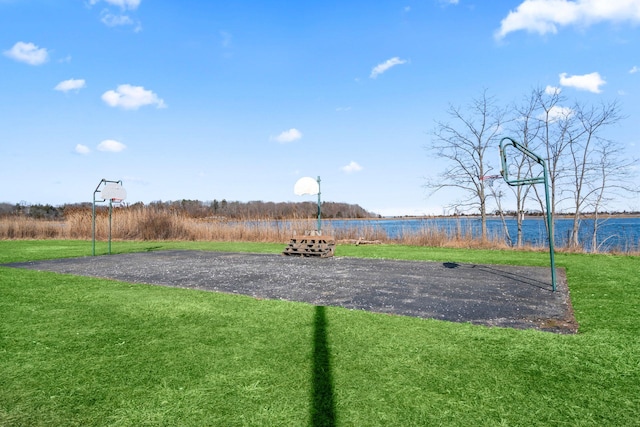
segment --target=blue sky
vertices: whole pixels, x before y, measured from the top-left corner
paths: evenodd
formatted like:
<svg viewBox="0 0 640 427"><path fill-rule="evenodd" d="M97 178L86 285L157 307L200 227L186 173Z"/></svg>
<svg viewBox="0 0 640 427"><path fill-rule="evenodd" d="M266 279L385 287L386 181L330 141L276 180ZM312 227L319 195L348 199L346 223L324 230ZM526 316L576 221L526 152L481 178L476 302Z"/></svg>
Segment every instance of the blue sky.
<svg viewBox="0 0 640 427"><path fill-rule="evenodd" d="M446 107L466 104L485 89L505 106L527 95L534 87L556 86L570 99L596 104L618 100L627 118L607 134L625 146L629 155L640 157L638 122L640 115L640 0L501 0L317 1L293 3L288 1L0 0L0 160L0 202L61 204L89 201L100 179L122 180L130 203L181 199L291 201L315 200L292 192L298 178L322 176L322 200L353 203L383 215L439 213L453 198L444 191L428 198L424 180L443 168L425 149L436 120L447 120ZM640 209L638 198L619 202L623 209Z"/></svg>

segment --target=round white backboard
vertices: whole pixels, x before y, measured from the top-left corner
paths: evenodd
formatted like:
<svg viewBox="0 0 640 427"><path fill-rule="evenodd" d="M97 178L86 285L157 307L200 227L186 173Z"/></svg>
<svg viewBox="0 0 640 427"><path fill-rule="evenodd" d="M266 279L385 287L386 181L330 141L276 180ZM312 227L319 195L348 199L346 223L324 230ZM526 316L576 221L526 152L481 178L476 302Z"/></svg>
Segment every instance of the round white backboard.
<svg viewBox="0 0 640 427"><path fill-rule="evenodd" d="M294 193L299 196L304 195L314 195L318 194L320 190L318 182L314 179L310 177L303 177L298 180L295 184L294 189Z"/></svg>
<svg viewBox="0 0 640 427"><path fill-rule="evenodd" d="M116 183L106 183L104 187L102 188L101 193L101 197L105 200L110 200L117 199L122 200L126 199L127 195L126 190L120 184Z"/></svg>

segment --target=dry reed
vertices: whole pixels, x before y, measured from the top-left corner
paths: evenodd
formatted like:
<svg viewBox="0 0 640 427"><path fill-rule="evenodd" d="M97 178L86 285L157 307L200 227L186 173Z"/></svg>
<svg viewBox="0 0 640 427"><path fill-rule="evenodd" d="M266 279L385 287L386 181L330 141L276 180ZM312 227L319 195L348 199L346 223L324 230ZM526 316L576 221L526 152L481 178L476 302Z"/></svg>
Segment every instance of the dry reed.
<svg viewBox="0 0 640 427"><path fill-rule="evenodd" d="M139 241L162 240L205 241L241 241L287 243L291 237L316 228L316 219L275 220L271 219L238 221L221 218L193 218L179 211L142 208L114 208L111 217L111 239L116 240L135 240ZM420 229L404 229L393 239L380 227L370 226L344 227L334 228L331 221L324 222L323 234L334 236L338 242L378 242L433 247L502 249L511 248L500 235L490 235L485 241L476 237L471 229L458 226L448 229L427 224ZM0 239L70 239L91 240L93 233L92 209L75 209L67 212L63 221L35 219L19 216L0 217ZM107 240L109 233L109 217L107 208L96 211L95 238L101 241ZM544 250L544 247L527 246L524 250ZM568 248L557 248L564 253Z"/></svg>
<svg viewBox="0 0 640 427"><path fill-rule="evenodd" d="M8 217L0 218L0 239L51 239L60 238L63 233L64 224L57 221L42 220L17 216L19 217Z"/></svg>

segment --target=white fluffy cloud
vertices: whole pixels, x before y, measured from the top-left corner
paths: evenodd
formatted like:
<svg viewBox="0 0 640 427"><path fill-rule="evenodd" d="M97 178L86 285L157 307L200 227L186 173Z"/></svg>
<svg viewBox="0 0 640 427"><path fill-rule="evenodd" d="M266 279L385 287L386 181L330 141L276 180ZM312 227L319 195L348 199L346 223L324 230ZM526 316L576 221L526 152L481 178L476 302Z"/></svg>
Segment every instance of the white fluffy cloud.
<svg viewBox="0 0 640 427"><path fill-rule="evenodd" d="M549 110L548 115L548 120L551 122L555 122L568 119L573 116L574 112L570 107L564 107L555 105ZM546 120L547 118L545 113L539 114L539 119Z"/></svg>
<svg viewBox="0 0 640 427"><path fill-rule="evenodd" d="M286 131L285 131L274 137L271 137L271 139L281 143L287 143L292 142L298 140L302 138L302 134L298 129L292 128Z"/></svg>
<svg viewBox="0 0 640 427"><path fill-rule="evenodd" d="M99 151L108 152L113 152L115 153L120 152L126 149L126 145L118 141L114 140L105 140L98 144L97 148Z"/></svg>
<svg viewBox="0 0 640 427"><path fill-rule="evenodd" d="M142 30L142 26L139 20L133 18L127 14L123 13L126 11L133 11L139 7L141 0L89 0L89 4L92 5L98 4L102 1L110 6L115 6L120 8L119 12L113 13L113 8L105 7L100 14L100 19L102 23L109 27L126 26L134 26L134 31L138 32Z"/></svg>
<svg viewBox="0 0 640 427"><path fill-rule="evenodd" d="M347 173L358 172L364 169L363 168L363 167L356 162L355 161L351 161L348 165L342 167L341 170Z"/></svg>
<svg viewBox="0 0 640 427"><path fill-rule="evenodd" d="M54 90L65 92L72 90L78 90L86 87L86 83L84 79L71 79L60 82L54 88Z"/></svg>
<svg viewBox="0 0 640 427"><path fill-rule="evenodd" d="M77 144L75 148L75 152L79 154L85 155L90 153L91 150L85 145L81 144Z"/></svg>
<svg viewBox="0 0 640 427"><path fill-rule="evenodd" d="M640 23L640 0L534 0L524 0L515 10L510 12L501 22L500 28L495 35L498 39L504 38L509 33L522 30L543 35L549 33L556 34L559 27L571 25L588 26L595 23L604 21L621 22L628 21L634 23Z"/></svg>
<svg viewBox="0 0 640 427"><path fill-rule="evenodd" d="M123 9L133 10L137 9L141 2L141 0L104 0L104 2L114 6L118 6ZM92 5L96 4L100 2L100 0L90 0L90 4Z"/></svg>
<svg viewBox="0 0 640 427"><path fill-rule="evenodd" d="M546 85L545 92L546 94L552 96L560 93L562 89L558 87L548 85L547 87Z"/></svg>
<svg viewBox="0 0 640 427"><path fill-rule="evenodd" d="M403 60L398 57L393 57L382 63L377 65L373 68L369 77L375 79L378 75L382 74L391 68L397 65L405 64L408 61Z"/></svg>
<svg viewBox="0 0 640 427"><path fill-rule="evenodd" d="M606 82L597 71L589 74L569 76L565 73L560 73L560 85L562 86L575 88L579 90L584 90L595 93L600 93L601 91L600 86L606 84Z"/></svg>
<svg viewBox="0 0 640 427"><path fill-rule="evenodd" d="M8 57L20 62L26 63L30 65L40 65L48 61L48 53L46 48L40 48L36 45L30 42L28 43L20 41L15 44L11 49L4 51L4 54Z"/></svg>
<svg viewBox="0 0 640 427"><path fill-rule="evenodd" d="M629 71L630 74L634 74L640 71L640 68L637 66L633 66Z"/></svg>
<svg viewBox="0 0 640 427"><path fill-rule="evenodd" d="M109 27L121 26L128 25L132 25L135 23L129 16L125 15L115 15L105 10L101 14L101 22L102 22Z"/></svg>
<svg viewBox="0 0 640 427"><path fill-rule="evenodd" d="M166 103L150 90L146 90L141 86L133 86L128 84L118 85L116 90L109 90L102 95L102 100L108 105L112 107L119 107L130 110L135 110L143 106L150 105L154 105L158 108L166 108Z"/></svg>

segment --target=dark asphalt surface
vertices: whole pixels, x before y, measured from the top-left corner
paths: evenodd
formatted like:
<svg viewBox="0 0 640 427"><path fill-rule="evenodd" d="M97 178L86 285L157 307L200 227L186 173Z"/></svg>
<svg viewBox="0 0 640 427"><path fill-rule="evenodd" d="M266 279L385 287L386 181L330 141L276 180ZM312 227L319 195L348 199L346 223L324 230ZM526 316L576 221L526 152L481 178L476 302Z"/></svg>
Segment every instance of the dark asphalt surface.
<svg viewBox="0 0 640 427"><path fill-rule="evenodd" d="M575 333L577 328L572 309L564 269L557 269L557 291L552 293L550 269L541 267L459 264L453 261L445 263L348 258L338 257L322 258L287 257L282 255L193 251L159 251L151 252L8 264L13 267L112 279L135 283L143 283L246 295L258 298L305 302L315 305L334 306L385 313L501 327L530 328L560 333Z"/></svg>

